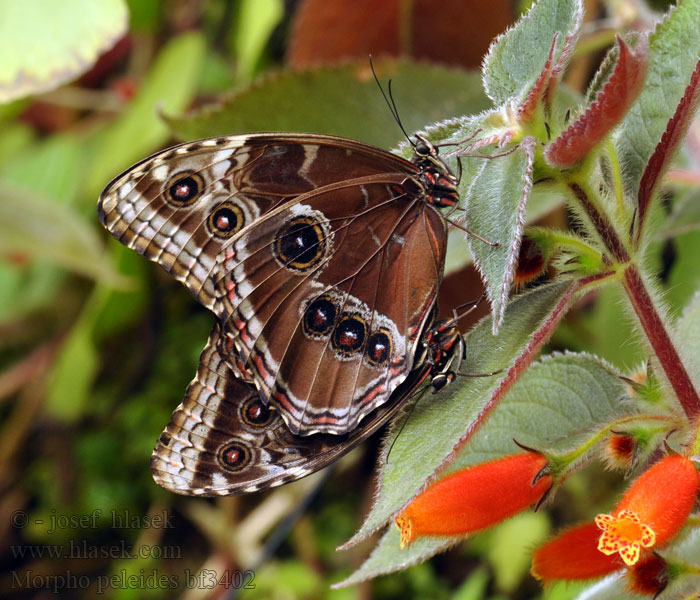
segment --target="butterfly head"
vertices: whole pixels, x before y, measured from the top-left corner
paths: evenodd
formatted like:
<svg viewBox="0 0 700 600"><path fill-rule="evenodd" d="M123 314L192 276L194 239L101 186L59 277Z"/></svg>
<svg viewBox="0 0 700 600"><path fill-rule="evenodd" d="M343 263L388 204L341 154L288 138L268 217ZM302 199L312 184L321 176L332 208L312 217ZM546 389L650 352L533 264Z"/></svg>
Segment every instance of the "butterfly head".
<svg viewBox="0 0 700 600"><path fill-rule="evenodd" d="M419 168L421 173L421 181L426 190L426 199L429 203L439 207L452 207L459 201L459 192L457 187L459 180L452 172L447 165L439 156L438 149L430 142L420 135L416 135L417 140L413 145L414 151L411 162Z"/></svg>

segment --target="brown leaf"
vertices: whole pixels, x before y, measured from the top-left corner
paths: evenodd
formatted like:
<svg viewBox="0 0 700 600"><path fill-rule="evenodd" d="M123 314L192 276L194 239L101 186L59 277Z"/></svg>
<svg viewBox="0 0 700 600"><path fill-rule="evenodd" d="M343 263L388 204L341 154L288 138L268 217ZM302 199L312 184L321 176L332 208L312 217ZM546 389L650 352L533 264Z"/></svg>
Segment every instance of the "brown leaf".
<svg viewBox="0 0 700 600"><path fill-rule="evenodd" d="M510 4L507 0L496 0L485 3L478 0L416 0L410 3L399 0L355 0L351 3L344 0L305 0L298 10L293 23L287 57L290 66L297 68L318 64L383 54L407 56L469 67L478 67L493 37L504 30L511 21Z"/></svg>

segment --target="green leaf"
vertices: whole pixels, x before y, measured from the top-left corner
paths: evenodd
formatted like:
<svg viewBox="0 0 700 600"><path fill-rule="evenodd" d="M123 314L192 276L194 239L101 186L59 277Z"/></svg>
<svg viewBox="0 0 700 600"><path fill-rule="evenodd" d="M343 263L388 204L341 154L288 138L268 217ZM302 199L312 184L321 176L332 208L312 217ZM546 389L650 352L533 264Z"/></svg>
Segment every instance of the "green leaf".
<svg viewBox="0 0 700 600"><path fill-rule="evenodd" d="M572 448L581 437L625 413L626 408L619 402L625 391L624 383L610 367L590 356L568 354L545 357L525 372L489 417L459 449L444 470L440 471L440 478L459 469L520 451L513 440L530 447L543 449L555 446L562 451ZM367 524L381 524L382 517L388 518L400 509L413 494L406 494L407 484L414 483L414 472L424 473L424 463L433 460L434 449L446 435L444 421L457 421L465 428L474 420L478 401L473 398L456 405L453 395L443 403L441 398L431 403L419 403L407 422L401 436L396 441L382 475L381 487L370 516L352 542L369 529ZM360 581L370 577L404 568L408 559L411 564L426 559L457 540L453 537L419 537L407 550L399 551L399 535L393 526L381 540L377 549L360 568L344 583Z"/></svg>
<svg viewBox="0 0 700 600"><path fill-rule="evenodd" d="M667 283L666 299L673 308L679 309L686 305L700 287L700 271L697 267L697 259L700 254L700 231L693 231L676 237L673 242L674 258Z"/></svg>
<svg viewBox="0 0 700 600"><path fill-rule="evenodd" d="M14 0L0 0L0 56L4 57L0 63L0 102L5 102L28 95L47 91L75 78L90 68L100 54L112 46L126 31L128 19L127 7L123 0L102 0L95 2L86 2L82 0L36 0L21 2Z"/></svg>
<svg viewBox="0 0 700 600"><path fill-rule="evenodd" d="M665 19L649 37L649 63L646 81L641 93L615 132L614 137L620 163L624 169L623 183L627 197L631 199L636 198L642 174L666 127L686 89L700 53L700 0L684 0L669 12Z"/></svg>
<svg viewBox="0 0 700 600"><path fill-rule="evenodd" d="M334 588L347 586L359 583L380 575L401 570L417 564L461 541L462 537L458 536L451 538L440 538L422 537L415 540L409 547L399 550L400 544L400 538L398 530L392 525L384 535L365 562L352 575L332 586Z"/></svg>
<svg viewBox="0 0 700 600"><path fill-rule="evenodd" d="M0 119L0 127L2 131L0 134L0 165L6 164L6 162L32 145L35 135L33 128L26 124L13 121L6 122Z"/></svg>
<svg viewBox="0 0 700 600"><path fill-rule="evenodd" d="M451 600L481 600L486 597L486 592L489 582L489 572L484 566L480 566L475 569L471 570L469 574L459 586L451 597Z"/></svg>
<svg viewBox="0 0 700 600"><path fill-rule="evenodd" d="M540 600L573 600L577 595L579 591L587 587L587 582L564 581L562 582L555 582L547 585L540 596Z"/></svg>
<svg viewBox="0 0 700 600"><path fill-rule="evenodd" d="M113 288L103 285L96 285L85 304L80 315L63 344L49 376L46 398L46 410L64 421L74 421L81 417L89 406L93 385L100 363L95 341L97 331L105 332L105 325L101 323L99 329L97 325L114 296ZM119 322L120 317L118 316L106 326L108 332L109 326ZM127 305L127 312L131 307Z"/></svg>
<svg viewBox="0 0 700 600"><path fill-rule="evenodd" d="M486 291L490 301L493 315L493 333L497 332L502 321L516 267L525 219L525 209L532 187L532 164L534 153L534 146L526 140L510 154L492 159L483 159L477 175L472 179L465 198L466 208L465 212L467 225L472 231L489 241L500 243L496 248L470 236L469 243L474 260L486 283Z"/></svg>
<svg viewBox="0 0 700 600"><path fill-rule="evenodd" d="M102 242L97 234L96 229L73 211L34 193L0 182L0 256L19 256L51 263L93 279L108 282L114 285L122 285L126 282L112 267L111 263L106 256Z"/></svg>
<svg viewBox="0 0 700 600"><path fill-rule="evenodd" d="M129 278L129 287L108 290L99 314L96 320L94 334L96 340L104 339L118 331L138 318L141 314L149 301L149 289L145 281L150 268L147 262L137 253L113 240L109 240L108 246L111 250L113 262L122 275Z"/></svg>
<svg viewBox="0 0 700 600"><path fill-rule="evenodd" d="M656 234L656 239L666 239L683 234L688 232L700 230L700 190L696 189L691 189L680 196L674 205L671 214L659 223L655 223L658 227Z"/></svg>
<svg viewBox="0 0 700 600"><path fill-rule="evenodd" d="M170 136L168 127L157 114L158 110L176 112L185 109L195 95L205 48L204 37L198 33L187 33L171 39L161 50L137 94L122 114L92 141L95 146L94 153L85 187L88 195L95 198L112 177L166 142Z"/></svg>
<svg viewBox="0 0 700 600"><path fill-rule="evenodd" d="M576 35L580 26L581 6L577 0L540 0L517 22L515 26L497 38L492 44L483 65L483 80L487 95L497 105L504 104L512 98L519 98L527 92L540 74L546 63L554 36L559 33L555 49L554 56L560 55L566 42L567 35Z"/></svg>
<svg viewBox="0 0 700 600"><path fill-rule="evenodd" d="M261 131L299 131L341 135L386 148L394 146L402 137L371 74L368 61L363 60L341 66L315 68L303 71L285 71L258 81L234 94L220 105L206 108L190 116L167 118L175 134L181 139L193 139L217 135ZM374 63L380 80L393 79L393 90L404 127L409 132L423 128L429 123L453 117L456 112L477 112L485 109L489 104L481 89L478 76L474 73L404 60L400 61L381 60Z"/></svg>
<svg viewBox="0 0 700 600"><path fill-rule="evenodd" d="M130 29L132 32L145 33L151 33L158 32L162 25L163 15L166 11L161 0L127 0L127 2L130 18Z"/></svg>
<svg viewBox="0 0 700 600"><path fill-rule="evenodd" d="M584 354L565 353L545 356L531 366L513 386L490 416L487 422L473 434L467 442L461 446L452 460L440 474L441 478L458 469L521 450L513 443L514 439L528 447L553 449L565 453L581 443L581 437L598 430L620 416L628 414L630 408L620 401L626 393L626 385L616 370L596 357Z"/></svg>
<svg viewBox="0 0 700 600"><path fill-rule="evenodd" d="M49 264L11 265L0 262L0 324L30 313L44 306L54 298L60 285L64 279L65 272Z"/></svg>
<svg viewBox="0 0 700 600"><path fill-rule="evenodd" d="M471 117L452 119L426 127L420 132L434 144L457 143L474 135L477 130L483 130L488 127L482 118L484 114L477 117ZM546 215L564 202L559 189L552 186L540 185L534 187L527 202L525 223L531 224ZM472 262L472 255L464 243L465 233L455 228L448 233L448 244L445 265L445 275L457 271ZM480 173L488 159L473 159L463 158L461 166L460 192L463 198L469 193L470 186ZM455 174L460 172L456 157L447 152L442 157ZM562 88L557 99L571 105L574 98L579 99L566 88ZM408 144L404 144L395 152L408 160L413 150ZM471 228L470 220L465 223ZM487 253L486 248L481 249ZM481 201L477 198L477 204Z"/></svg>
<svg viewBox="0 0 700 600"><path fill-rule="evenodd" d="M352 545L383 525L413 497L453 450L455 446L469 429L501 381L502 375L491 377L461 377L445 390L434 396L421 396L395 441L390 438L385 446L391 449L388 459L383 456L378 491L373 508L359 531L347 544ZM556 305L570 292L571 282L562 282L539 287L514 299L508 306L506 319L498 336L491 335L488 318L482 319L466 337L466 357L460 371L477 374L508 368L513 360L524 352L533 335L550 316Z"/></svg>

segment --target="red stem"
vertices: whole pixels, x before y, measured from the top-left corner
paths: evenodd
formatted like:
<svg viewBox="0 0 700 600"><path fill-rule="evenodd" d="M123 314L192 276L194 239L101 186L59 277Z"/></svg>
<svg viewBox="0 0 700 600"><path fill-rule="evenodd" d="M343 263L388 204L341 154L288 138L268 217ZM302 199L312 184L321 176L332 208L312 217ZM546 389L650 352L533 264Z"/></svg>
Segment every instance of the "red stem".
<svg viewBox="0 0 700 600"><path fill-rule="evenodd" d="M700 399L673 343L668 334L647 290L636 266L632 264L625 268L623 284L630 302L661 365L671 386L675 393L690 422L694 422L700 415Z"/></svg>
<svg viewBox="0 0 700 600"><path fill-rule="evenodd" d="M570 188L591 221L606 247L618 263L625 265L623 284L630 302L672 388L691 423L700 416L700 398L666 330L663 322L636 267L612 225L607 218L589 199L585 191L575 183L569 183Z"/></svg>
<svg viewBox="0 0 700 600"><path fill-rule="evenodd" d="M603 242L618 263L625 263L629 261L630 257L612 225L604 214L600 212L594 204L589 200L585 191L577 183L570 183L569 186L600 236Z"/></svg>

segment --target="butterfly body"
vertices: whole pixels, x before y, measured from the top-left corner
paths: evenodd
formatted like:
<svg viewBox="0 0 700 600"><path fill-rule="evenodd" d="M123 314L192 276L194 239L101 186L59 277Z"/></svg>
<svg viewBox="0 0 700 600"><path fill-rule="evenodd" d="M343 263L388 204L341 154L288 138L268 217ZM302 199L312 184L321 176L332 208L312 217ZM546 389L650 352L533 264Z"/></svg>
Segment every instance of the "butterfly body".
<svg viewBox="0 0 700 600"><path fill-rule="evenodd" d="M454 205L458 198L455 178L426 141L419 137L411 162L360 142L322 135L273 133L221 137L184 144L155 154L125 171L106 187L98 204L98 217L115 238L149 258L184 283L197 300L216 315L217 323L201 359L197 377L188 389L189 415L177 410L165 434L170 441L156 447L154 472L168 473L185 467L174 456L188 457L188 450L208 456L211 479L198 486L210 493L233 489L221 479L217 485L215 468L235 464L247 455L251 464L278 465L281 473L260 483L234 488L246 491L301 476L325 460L308 456L329 456L365 437L389 418L400 404L399 392L416 380L418 342L429 324L443 270L448 227L438 208ZM246 432L245 444L211 454L207 435L236 437ZM257 412L275 417L263 429L255 429L240 411L253 396ZM177 442L170 429L182 431L201 418L201 428ZM161 445L163 455L172 453L168 462L156 456ZM299 465L288 462L298 449ZM199 470L190 460L188 473ZM187 485L198 485L193 476ZM288 459L279 458L284 448Z"/></svg>

